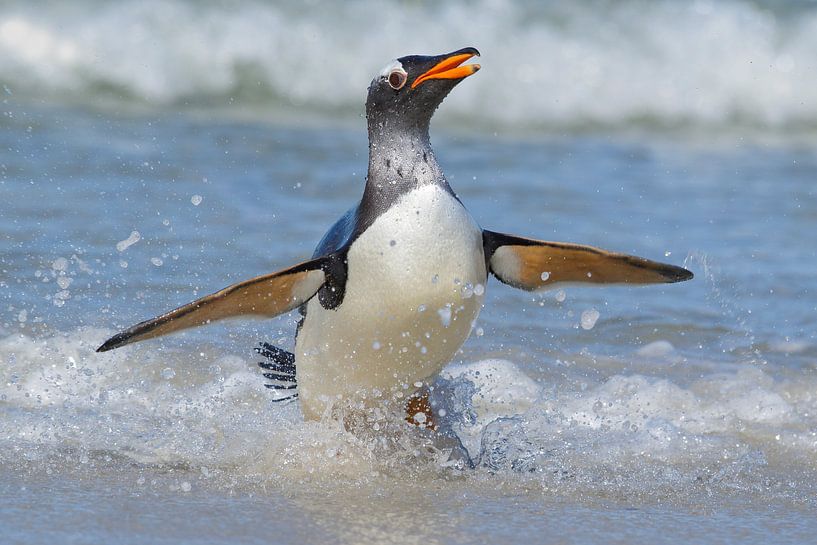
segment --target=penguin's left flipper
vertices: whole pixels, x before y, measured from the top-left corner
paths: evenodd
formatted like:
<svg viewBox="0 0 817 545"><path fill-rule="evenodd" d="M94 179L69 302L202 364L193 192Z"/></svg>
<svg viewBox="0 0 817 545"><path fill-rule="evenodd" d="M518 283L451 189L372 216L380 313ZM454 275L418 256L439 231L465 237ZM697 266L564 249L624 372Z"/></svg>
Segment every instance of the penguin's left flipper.
<svg viewBox="0 0 817 545"><path fill-rule="evenodd" d="M320 257L274 273L257 277L235 284L166 313L133 326L111 337L98 348L97 352L107 351L132 343L207 324L218 320L239 316L273 317L295 309L315 295L327 280L326 270L330 257Z"/></svg>
<svg viewBox="0 0 817 545"><path fill-rule="evenodd" d="M485 255L488 268L499 280L514 287L530 291L551 289L554 285L563 283L628 284L674 283L691 279L694 274L683 268L629 255L611 252L590 246L567 243L542 241L484 230L483 237Z"/></svg>

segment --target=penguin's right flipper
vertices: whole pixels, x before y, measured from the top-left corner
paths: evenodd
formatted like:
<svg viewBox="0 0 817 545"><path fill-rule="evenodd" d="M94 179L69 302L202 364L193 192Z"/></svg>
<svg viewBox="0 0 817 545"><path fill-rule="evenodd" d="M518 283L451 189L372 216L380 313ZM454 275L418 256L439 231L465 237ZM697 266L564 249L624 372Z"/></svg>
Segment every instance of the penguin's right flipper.
<svg viewBox="0 0 817 545"><path fill-rule="evenodd" d="M502 282L518 288L530 291L549 289L558 283L625 284L646 284L679 282L691 279L694 274L683 268L635 256L612 252L590 246L568 243L543 241L483 230L483 239L485 255L489 270Z"/></svg>
<svg viewBox="0 0 817 545"><path fill-rule="evenodd" d="M313 297L327 280L328 257L320 257L299 264L284 270L261 276L235 284L152 319L140 323L111 337L98 348L96 352L103 352L132 343L203 325L226 318L248 315L266 317L273 317L295 309Z"/></svg>

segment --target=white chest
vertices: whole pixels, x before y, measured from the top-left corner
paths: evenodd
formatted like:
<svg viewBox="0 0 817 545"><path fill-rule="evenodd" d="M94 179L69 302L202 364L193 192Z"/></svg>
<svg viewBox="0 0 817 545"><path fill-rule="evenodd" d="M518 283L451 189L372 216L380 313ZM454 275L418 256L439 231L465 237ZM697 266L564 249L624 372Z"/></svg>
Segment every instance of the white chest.
<svg viewBox="0 0 817 545"><path fill-rule="evenodd" d="M308 305L306 319L298 338L296 357L300 399L306 415L317 417L329 401L365 390L375 389L385 392L424 380L439 371L453 356L468 336L481 307L487 275L484 260L481 230L461 204L449 194L434 186L426 186L408 194L375 221L352 245L348 253L348 273L344 302L334 310L325 310L315 297Z"/></svg>

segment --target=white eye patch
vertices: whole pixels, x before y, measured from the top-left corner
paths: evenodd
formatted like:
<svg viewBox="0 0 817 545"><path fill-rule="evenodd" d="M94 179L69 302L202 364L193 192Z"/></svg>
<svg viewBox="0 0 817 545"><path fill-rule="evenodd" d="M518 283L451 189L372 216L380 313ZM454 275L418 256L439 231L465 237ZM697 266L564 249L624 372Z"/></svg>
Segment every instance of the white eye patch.
<svg viewBox="0 0 817 545"><path fill-rule="evenodd" d="M402 63L395 59L389 62L383 69L379 74L381 78L387 78L393 70L398 69L404 71Z"/></svg>

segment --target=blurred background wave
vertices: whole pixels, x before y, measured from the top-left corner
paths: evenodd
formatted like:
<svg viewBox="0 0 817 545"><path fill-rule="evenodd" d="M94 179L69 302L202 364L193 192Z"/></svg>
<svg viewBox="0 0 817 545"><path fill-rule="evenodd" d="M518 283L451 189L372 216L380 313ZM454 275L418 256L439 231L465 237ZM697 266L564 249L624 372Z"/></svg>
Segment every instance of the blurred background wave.
<svg viewBox="0 0 817 545"><path fill-rule="evenodd" d="M0 4L0 91L29 99L110 108L190 108L275 118L308 113L322 117L348 118L361 114L366 84L388 58L411 53L436 53L474 44L482 51L484 67L478 85L463 86L440 114L441 123L466 121L498 129L567 131L640 127L670 130L684 128L725 131L750 129L775 133L817 131L817 3L810 1L763 2L742 0L708 1L589 0L555 3L485 0L445 2L359 0L350 2L226 2L182 0L101 2L96 0L33 3L20 0Z"/></svg>

